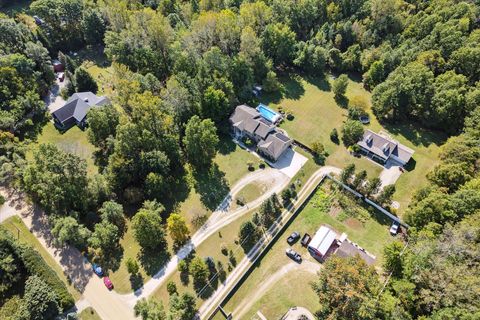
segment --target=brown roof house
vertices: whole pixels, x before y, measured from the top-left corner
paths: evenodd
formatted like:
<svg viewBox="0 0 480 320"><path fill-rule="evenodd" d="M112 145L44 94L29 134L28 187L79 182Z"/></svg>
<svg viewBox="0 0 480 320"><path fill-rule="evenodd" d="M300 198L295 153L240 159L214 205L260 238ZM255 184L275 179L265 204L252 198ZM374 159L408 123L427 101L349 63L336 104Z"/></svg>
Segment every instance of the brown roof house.
<svg viewBox="0 0 480 320"><path fill-rule="evenodd" d="M412 157L415 152L411 149L388 137L374 132L370 130L366 130L361 140L357 144L366 155L382 163L385 163L389 160L394 160L402 165L406 165Z"/></svg>
<svg viewBox="0 0 480 320"><path fill-rule="evenodd" d="M66 102L65 105L56 110L52 114L56 127L62 130L69 129L72 125L77 125L82 128L84 128L86 124L86 120L87 112L92 108L102 106L110 102L107 97L100 96L100 97L91 92L82 92L73 94Z"/></svg>
<svg viewBox="0 0 480 320"><path fill-rule="evenodd" d="M270 160L276 162L287 149L291 146L293 141L288 137L284 131L278 128L271 122L255 109L247 105L238 105L229 120L232 126L234 135L236 139L250 138L257 146L257 151Z"/></svg>

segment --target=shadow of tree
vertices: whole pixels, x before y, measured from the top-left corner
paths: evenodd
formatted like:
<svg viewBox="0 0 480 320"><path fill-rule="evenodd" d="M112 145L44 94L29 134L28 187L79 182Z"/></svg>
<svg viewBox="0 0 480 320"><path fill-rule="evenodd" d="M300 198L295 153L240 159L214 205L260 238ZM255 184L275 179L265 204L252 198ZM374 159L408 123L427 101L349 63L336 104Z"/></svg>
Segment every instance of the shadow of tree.
<svg viewBox="0 0 480 320"><path fill-rule="evenodd" d="M200 199L203 205L210 210L215 210L229 191L229 187L227 181L225 177L225 173L221 171L216 163L213 163L209 169L204 171L195 170L193 173L194 179L194 185L195 189L198 193L200 195Z"/></svg>
<svg viewBox="0 0 480 320"><path fill-rule="evenodd" d="M343 96L335 96L334 99L336 102L340 107L345 109L348 108L348 102L349 102L347 97Z"/></svg>
<svg viewBox="0 0 480 320"><path fill-rule="evenodd" d="M112 249L110 252L106 253L104 257L102 258L101 259L101 263L106 270L110 270L115 271L119 269L124 252L123 248L119 245L117 247Z"/></svg>
<svg viewBox="0 0 480 320"><path fill-rule="evenodd" d="M138 253L137 258L145 271L147 275L151 276L155 275L158 270L164 265L168 262L171 256L169 252L165 249L158 250L152 251L143 249Z"/></svg>
<svg viewBox="0 0 480 320"><path fill-rule="evenodd" d="M310 76L308 75L303 78L307 81L307 82L315 86L319 89L323 91L331 91L331 86L326 75L316 76Z"/></svg>
<svg viewBox="0 0 480 320"><path fill-rule="evenodd" d="M381 125L391 133L402 136L416 146L421 146L428 147L431 143L435 144L440 145L446 142L448 137L445 133L428 129L422 128L420 124L416 123L395 123L382 121Z"/></svg>
<svg viewBox="0 0 480 320"><path fill-rule="evenodd" d="M231 153L234 152L237 146L233 141L232 141L230 136L219 136L220 140L218 146L218 152L223 155L226 155Z"/></svg>
<svg viewBox="0 0 480 320"><path fill-rule="evenodd" d="M297 75L287 75L279 77L279 81L281 85L280 89L274 92L270 93L265 93L261 96L260 101L267 105L271 103L278 103L283 98L296 100L300 98L305 92L303 85L301 82L301 78Z"/></svg>
<svg viewBox="0 0 480 320"><path fill-rule="evenodd" d="M130 282L132 290L136 290L141 288L142 287L144 283L144 279L142 275L139 273L130 276Z"/></svg>

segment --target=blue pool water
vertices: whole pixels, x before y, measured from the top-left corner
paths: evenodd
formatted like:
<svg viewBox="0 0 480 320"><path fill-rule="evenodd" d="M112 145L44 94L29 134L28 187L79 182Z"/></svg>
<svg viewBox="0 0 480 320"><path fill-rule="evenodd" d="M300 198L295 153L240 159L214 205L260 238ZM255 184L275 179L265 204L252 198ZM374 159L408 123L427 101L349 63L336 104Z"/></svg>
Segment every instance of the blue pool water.
<svg viewBox="0 0 480 320"><path fill-rule="evenodd" d="M257 110L261 115L264 118L269 121L273 123L275 123L280 119L280 115L274 111L263 104L259 104L257 108Z"/></svg>

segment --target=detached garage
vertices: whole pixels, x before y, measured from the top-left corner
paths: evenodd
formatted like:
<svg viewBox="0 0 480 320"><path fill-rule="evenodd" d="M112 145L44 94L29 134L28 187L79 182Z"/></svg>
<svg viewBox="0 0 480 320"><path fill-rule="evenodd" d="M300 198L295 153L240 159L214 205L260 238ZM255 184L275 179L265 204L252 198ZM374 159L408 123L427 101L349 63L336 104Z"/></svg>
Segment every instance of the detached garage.
<svg viewBox="0 0 480 320"><path fill-rule="evenodd" d="M315 234L308 246L308 249L311 254L319 258L323 259L328 252L332 246L336 241L338 234L327 226L321 226L319 230Z"/></svg>

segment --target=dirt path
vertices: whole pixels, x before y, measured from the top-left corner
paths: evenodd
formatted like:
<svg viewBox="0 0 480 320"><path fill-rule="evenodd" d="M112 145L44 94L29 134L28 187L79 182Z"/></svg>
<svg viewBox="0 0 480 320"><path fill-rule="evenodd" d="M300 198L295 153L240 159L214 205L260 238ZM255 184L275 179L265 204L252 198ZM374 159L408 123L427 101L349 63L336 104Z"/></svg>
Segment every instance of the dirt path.
<svg viewBox="0 0 480 320"><path fill-rule="evenodd" d="M242 178L231 190L229 194L203 227L194 234L189 242L155 275L143 287L132 294L122 295L106 289L101 279L93 275L90 264L86 261L78 250L69 246L57 248L53 245L53 239L50 233L50 228L42 211L26 204L24 200L13 194L6 194L6 190L0 190L8 200L1 210L2 218L17 214L45 248L62 268L82 294L82 298L78 303L78 308L83 309L89 306L93 307L102 319L128 320L135 319L133 312L133 307L138 300L151 294L167 279L169 275L176 271L178 261L185 258L192 250L217 231L259 205L274 193L278 193L288 184L290 179L278 170L274 169L266 169L261 171L257 171ZM260 197L245 206L229 212L231 202L239 191L247 185L256 181L268 181L273 187ZM324 173L340 171L339 169L331 167L323 167L312 176L299 193L300 200L309 189ZM229 276L224 284L240 276L249 265L250 260L246 257ZM212 305L226 287L224 286L215 293L208 305Z"/></svg>
<svg viewBox="0 0 480 320"><path fill-rule="evenodd" d="M320 263L317 263L306 260L299 264L295 262L291 262L282 267L282 268L261 282L261 286L257 287L253 295L249 295L248 298L244 299L234 310L231 314L237 319L241 319L254 305L257 301L265 295L267 291L273 287L279 281L286 276L291 272L305 271L310 273L315 274L321 269Z"/></svg>
<svg viewBox="0 0 480 320"><path fill-rule="evenodd" d="M74 287L82 294L82 299L78 302L77 309L83 309L90 306L95 309L102 319L135 319L132 311L123 300L122 297L114 292L110 292L104 285L102 279L94 275L88 262L76 248L69 246L55 247L53 243L53 237L51 233L47 218L42 211L35 207L27 204L25 200L17 193L8 192L4 189L0 189L0 193L8 199L4 206L14 211L22 220L27 227L45 249L61 267L64 272L73 283Z"/></svg>
<svg viewBox="0 0 480 320"><path fill-rule="evenodd" d="M193 249L198 246L205 240L220 229L232 222L259 205L274 193L279 193L289 182L289 178L278 170L274 169L267 169L257 171L246 176L239 181L231 190L229 194L205 224L194 234L189 242L181 248L171 260L156 274L139 289L133 293L125 295L126 300L132 308L138 300L151 294L160 286L164 283L169 276L177 270L178 262L188 256ZM249 184L258 181L267 182L272 186L267 192L255 200L248 203L243 207L230 211L228 209L236 194Z"/></svg>
<svg viewBox="0 0 480 320"><path fill-rule="evenodd" d="M202 319L207 317L219 304L225 295L234 285L255 261L253 257L256 257L257 255L263 248L262 244L257 243L229 275L225 281L221 284L219 286L209 299L204 302L199 309L199 315ZM298 194L297 200L294 203L295 206L307 196L311 192L313 187L327 174L332 173L337 174L341 173L341 169L330 166L324 166L315 172L304 185ZM282 214L281 222L286 222L292 213L286 209ZM270 241L271 236L268 232L265 241Z"/></svg>

